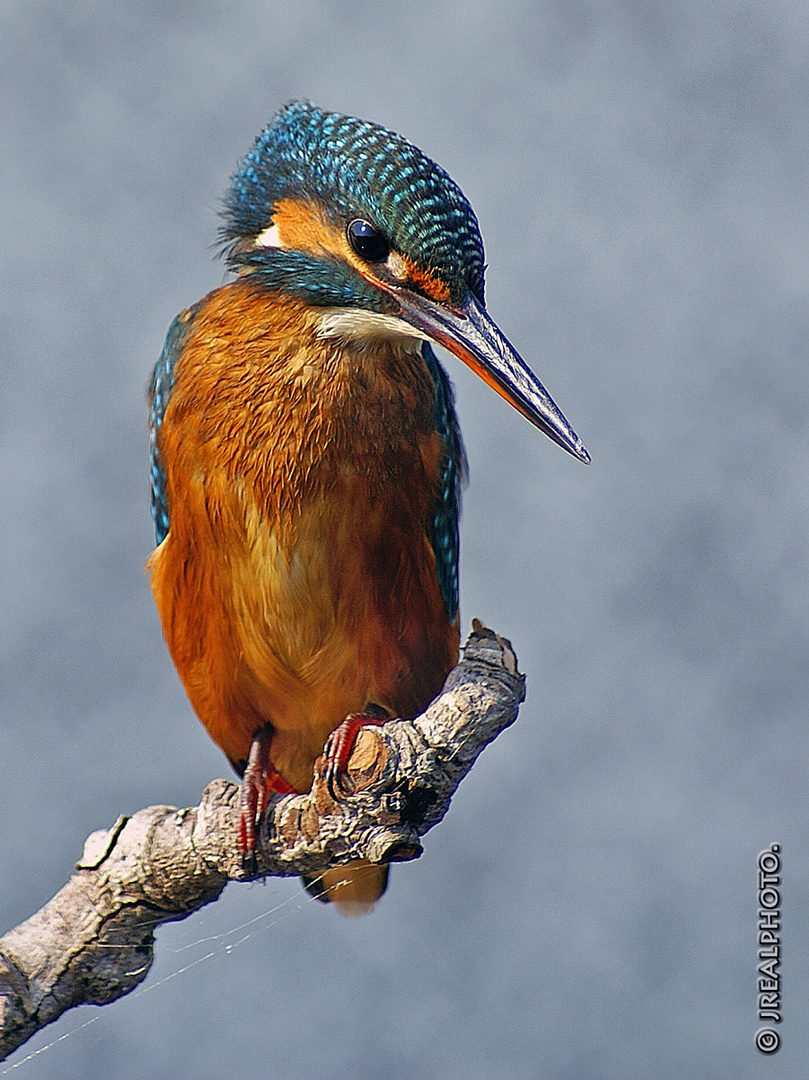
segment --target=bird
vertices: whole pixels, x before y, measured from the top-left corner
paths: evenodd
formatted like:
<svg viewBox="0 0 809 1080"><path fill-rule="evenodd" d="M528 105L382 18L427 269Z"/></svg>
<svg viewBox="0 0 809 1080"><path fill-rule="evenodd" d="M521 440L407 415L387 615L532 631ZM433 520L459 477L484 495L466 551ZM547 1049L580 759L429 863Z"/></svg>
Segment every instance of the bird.
<svg viewBox="0 0 809 1080"><path fill-rule="evenodd" d="M237 841L244 860L254 859L260 825L271 796L310 790L315 762L327 746L330 775L339 780L360 727L420 713L439 692L459 652L459 511L466 461L450 380L431 346L439 345L463 361L544 434L585 464L590 456L553 400L485 310L484 248L476 215L460 188L442 168L404 138L376 124L295 100L278 111L233 174L221 211L220 246L232 278L176 316L150 381L151 505L157 544L146 565L165 640L194 711L242 780ZM313 894L349 915L368 911L386 889L388 868L357 861L303 881Z"/></svg>

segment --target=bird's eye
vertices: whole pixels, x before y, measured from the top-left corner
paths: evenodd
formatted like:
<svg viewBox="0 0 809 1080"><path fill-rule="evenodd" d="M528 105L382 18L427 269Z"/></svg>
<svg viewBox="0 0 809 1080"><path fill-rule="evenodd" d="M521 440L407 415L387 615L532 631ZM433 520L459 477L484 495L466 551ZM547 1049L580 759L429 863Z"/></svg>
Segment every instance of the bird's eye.
<svg viewBox="0 0 809 1080"><path fill-rule="evenodd" d="M386 236L366 221L361 219L355 219L348 225L347 232L348 239L352 248L359 257L368 262L380 262L386 259L390 250L390 246Z"/></svg>

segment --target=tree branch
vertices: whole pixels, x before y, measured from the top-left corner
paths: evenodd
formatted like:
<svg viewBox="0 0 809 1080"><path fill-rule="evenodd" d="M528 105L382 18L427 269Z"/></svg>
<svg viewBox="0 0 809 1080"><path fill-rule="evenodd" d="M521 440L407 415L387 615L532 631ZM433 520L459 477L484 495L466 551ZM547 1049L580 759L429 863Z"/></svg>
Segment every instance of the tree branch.
<svg viewBox="0 0 809 1080"><path fill-rule="evenodd" d="M236 845L239 787L218 779L207 787L198 808L149 807L88 838L77 872L60 892L35 915L0 939L0 1061L69 1008L82 1003L105 1004L131 991L146 977L153 960L154 931L161 923L183 919L219 896L227 882L249 880ZM444 817L456 788L485 746L515 720L525 687L509 643L475 621L461 661L448 677L441 695L419 717L361 729L348 762L344 786L353 790L331 794L324 780L325 758L318 759L310 793L275 798L268 809L260 841L256 877L315 874L335 864L362 858L375 863L410 860L421 855L420 837Z"/></svg>

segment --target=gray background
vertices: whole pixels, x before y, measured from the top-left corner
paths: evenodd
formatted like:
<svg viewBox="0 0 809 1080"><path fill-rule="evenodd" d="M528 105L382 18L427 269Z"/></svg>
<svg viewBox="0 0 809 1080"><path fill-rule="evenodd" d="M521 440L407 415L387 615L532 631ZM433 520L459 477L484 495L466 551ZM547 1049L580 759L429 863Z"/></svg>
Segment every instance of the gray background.
<svg viewBox="0 0 809 1080"><path fill-rule="evenodd" d="M384 5L377 2L81 3L5 0L0 6L2 349L0 930L29 915L65 881L88 833L150 803L192 804L227 764L190 711L163 644L142 568L153 541L147 503L146 380L173 314L224 280L211 255L218 200L237 161L280 103L298 96L399 129L452 173L477 209L487 246L489 311L546 383L594 455L589 470L564 455L449 357L472 470L463 519L462 620L478 615L514 641L530 692L517 724L484 754L419 863L396 869L388 896L371 919L350 922L306 899L295 880L236 888L189 922L159 931L158 959L142 993L101 1010L74 1010L15 1057L82 1028L14 1073L15 1077L197 1078L223 1076L395 1078L804 1077L808 1050L806 763L809 757L807 432L809 11L805 4L471 0ZM756 1053L756 855L771 841L783 845L784 1048L769 1061Z"/></svg>

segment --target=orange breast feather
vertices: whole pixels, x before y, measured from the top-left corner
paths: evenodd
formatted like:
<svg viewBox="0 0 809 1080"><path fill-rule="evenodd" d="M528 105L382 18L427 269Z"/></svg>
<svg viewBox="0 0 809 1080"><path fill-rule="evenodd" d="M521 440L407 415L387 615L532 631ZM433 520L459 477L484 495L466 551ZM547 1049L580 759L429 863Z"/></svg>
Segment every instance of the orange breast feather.
<svg viewBox="0 0 809 1080"><path fill-rule="evenodd" d="M377 704L393 715L412 715L432 700L458 655L458 620L451 624L438 584L429 528L437 494L444 449L433 420L433 380L420 355L386 341L360 347L317 337L318 313L293 300L271 302L252 293L246 281L237 281L211 294L199 309L179 360L158 437L169 509L170 531L149 561L152 587L171 654L192 703L208 732L238 768L243 769L255 731L268 722L273 725L272 760L277 769L299 790L309 789L313 764L330 732L349 714Z"/></svg>

